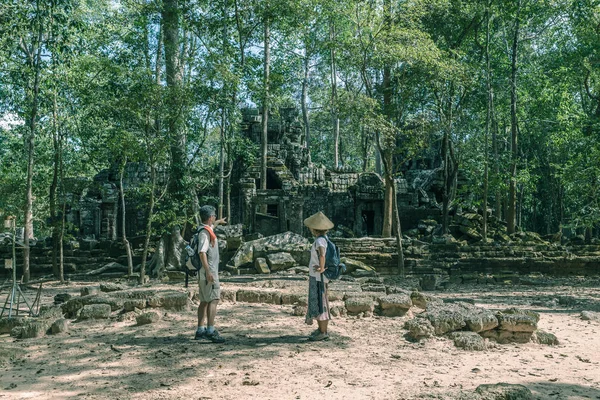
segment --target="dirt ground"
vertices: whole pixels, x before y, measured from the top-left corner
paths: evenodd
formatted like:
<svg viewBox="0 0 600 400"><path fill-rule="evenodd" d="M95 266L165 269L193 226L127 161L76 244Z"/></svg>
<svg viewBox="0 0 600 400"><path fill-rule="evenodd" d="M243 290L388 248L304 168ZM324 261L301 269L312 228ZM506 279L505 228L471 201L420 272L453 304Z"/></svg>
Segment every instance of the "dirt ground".
<svg viewBox="0 0 600 400"><path fill-rule="evenodd" d="M515 306L535 310L541 314L539 328L555 334L561 343L557 347L531 343L500 345L492 343L486 352L458 350L448 338L435 338L413 343L406 339L403 324L409 316L399 318L373 317L367 318L337 317L330 324L331 341L314 343L307 341L307 336L315 327L305 325L302 317L292 316L292 306L225 302L219 306L217 326L227 342L219 345L192 341L196 320L195 306L187 312L160 311L164 314L160 322L137 327L134 320L119 322L116 317L109 320L71 322L68 332L36 339L17 340L7 335L0 335L0 399L315 399L417 399L426 398L451 399L461 392L472 392L479 384L503 382L528 386L536 399L600 399L600 323L580 320L580 311L591 305L600 305L600 286L582 283L577 286L518 287L465 286L431 294L447 298L472 298L477 305L493 309ZM57 283L45 284L43 302L51 302L56 292L78 294L81 286L91 283L72 283L61 286ZM304 290L304 281L279 285L286 290ZM181 284L154 286L159 290L184 290ZM254 282L244 286L264 286L264 282ZM233 283L223 283L224 287L242 287Z"/></svg>

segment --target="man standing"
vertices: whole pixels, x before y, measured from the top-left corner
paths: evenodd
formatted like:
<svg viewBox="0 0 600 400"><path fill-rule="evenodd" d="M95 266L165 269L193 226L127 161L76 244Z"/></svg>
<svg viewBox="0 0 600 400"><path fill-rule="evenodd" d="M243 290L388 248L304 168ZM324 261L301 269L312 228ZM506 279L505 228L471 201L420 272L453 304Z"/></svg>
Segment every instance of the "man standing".
<svg viewBox="0 0 600 400"><path fill-rule="evenodd" d="M213 230L214 226L227 223L225 219L216 220L216 211L214 207L207 205L200 207L200 217L202 221L202 225L199 229L198 236L198 250L202 266L198 274L199 293L200 303L198 310L198 325L194 340L207 339L215 343L222 343L225 341L214 327L217 308L220 298L220 287L218 271L219 265L219 249L216 235ZM203 324L206 318L207 325Z"/></svg>

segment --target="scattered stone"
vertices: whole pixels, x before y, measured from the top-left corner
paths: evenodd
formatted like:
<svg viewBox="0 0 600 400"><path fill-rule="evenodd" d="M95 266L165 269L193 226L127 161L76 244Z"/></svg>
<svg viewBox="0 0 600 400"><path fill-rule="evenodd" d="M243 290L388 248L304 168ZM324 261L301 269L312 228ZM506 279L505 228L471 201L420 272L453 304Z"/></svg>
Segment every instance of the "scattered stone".
<svg viewBox="0 0 600 400"><path fill-rule="evenodd" d="M286 304L306 306L308 305L308 299L307 295L303 294L295 294L283 293L281 296L281 304Z"/></svg>
<svg viewBox="0 0 600 400"><path fill-rule="evenodd" d="M127 322L136 320L137 316L142 312L137 309L133 311L120 313L117 317L117 321L120 322Z"/></svg>
<svg viewBox="0 0 600 400"><path fill-rule="evenodd" d="M357 269L351 273L352 276L357 278L364 277L372 277L376 276L376 272L373 270L369 270Z"/></svg>
<svg viewBox="0 0 600 400"><path fill-rule="evenodd" d="M124 311L127 312L133 311L137 308L138 309L142 309L146 308L147 303L145 299L131 299L129 300L125 300L123 306Z"/></svg>
<svg viewBox="0 0 600 400"><path fill-rule="evenodd" d="M39 316L41 318L51 320L53 321L64 317L64 315L63 311L61 307L57 305L54 305L48 306L45 305L40 307Z"/></svg>
<svg viewBox="0 0 600 400"><path fill-rule="evenodd" d="M450 304L438 304L430 303L427 308L426 312L419 315L419 317L428 319L435 330L435 335L442 335L449 332L460 330L466 326L465 317L464 315L466 310L462 305L462 303Z"/></svg>
<svg viewBox="0 0 600 400"><path fill-rule="evenodd" d="M435 333L435 329L429 320L425 318L420 318L419 317L406 321L404 328L408 330L408 334L411 338L419 340L419 339L432 337Z"/></svg>
<svg viewBox="0 0 600 400"><path fill-rule="evenodd" d="M253 303L281 304L281 293L277 291L273 290L244 289L240 289L237 293L237 301Z"/></svg>
<svg viewBox="0 0 600 400"><path fill-rule="evenodd" d="M401 316L405 315L412 305L412 302L410 296L406 294L393 294L379 298L379 305L382 311L382 315L390 317Z"/></svg>
<svg viewBox="0 0 600 400"><path fill-rule="evenodd" d="M557 337L553 334L542 330L538 330L533 333L532 339L535 343L547 345L558 345L559 343Z"/></svg>
<svg viewBox="0 0 600 400"><path fill-rule="evenodd" d="M501 330L513 332L526 332L533 333L537 328L537 323L539 320L539 314L532 311L521 310L516 308L511 308L495 313L499 323L498 329Z"/></svg>
<svg viewBox="0 0 600 400"><path fill-rule="evenodd" d="M498 320L493 312L489 310L477 307L474 307L470 309L466 309L465 321L470 331L475 332L480 332L490 330L496 328L499 324Z"/></svg>
<svg viewBox="0 0 600 400"><path fill-rule="evenodd" d="M54 322L51 326L50 330L52 334L56 334L69 331L68 330L68 320L62 318L55 321Z"/></svg>
<svg viewBox="0 0 600 400"><path fill-rule="evenodd" d="M60 293L54 296L54 304L59 304L63 303L67 301L72 298L71 294L67 293Z"/></svg>
<svg viewBox="0 0 600 400"><path fill-rule="evenodd" d="M476 393L481 395L485 400L532 400L533 396L530 390L525 386L516 384L499 383L495 384L483 384L478 386L475 391Z"/></svg>
<svg viewBox="0 0 600 400"><path fill-rule="evenodd" d="M96 286L88 286L80 289L80 295L83 296L95 295L99 293L100 292L100 288Z"/></svg>
<svg viewBox="0 0 600 400"><path fill-rule="evenodd" d="M220 293L220 300L223 301L229 301L234 302L236 301L237 293L237 289L233 289L223 288L222 286Z"/></svg>
<svg viewBox="0 0 600 400"><path fill-rule="evenodd" d="M413 305L420 308L425 309L427 308L428 304L433 303L438 303L440 304L444 302L436 297L416 291L415 291L410 294Z"/></svg>
<svg viewBox="0 0 600 400"><path fill-rule="evenodd" d="M294 266L296 262L293 257L289 253L285 252L281 252L275 253L268 254L266 258L270 271L279 271L286 270Z"/></svg>
<svg viewBox="0 0 600 400"><path fill-rule="evenodd" d="M48 329L50 325L49 321L44 319L25 319L22 325L16 327L11 330L11 336L21 339L36 338L43 337Z"/></svg>
<svg viewBox="0 0 600 400"><path fill-rule="evenodd" d="M112 297L105 295L87 295L89 296L75 297L61 305L63 313L69 318L75 318L80 310L86 305L97 304L106 304L110 306L112 312L123 308L124 300L120 298Z"/></svg>
<svg viewBox="0 0 600 400"><path fill-rule="evenodd" d="M533 332L516 332L494 329L492 330L480 332L480 335L484 337L495 341L500 344L515 343L521 343L521 344L530 342L532 339Z"/></svg>
<svg viewBox="0 0 600 400"><path fill-rule="evenodd" d="M294 316L305 316L307 312L307 306L305 305L295 305L294 307L293 305L292 314Z"/></svg>
<svg viewBox="0 0 600 400"><path fill-rule="evenodd" d="M350 297L345 300L345 307L349 315L356 315L367 311L372 313L374 309L373 299L370 297L360 297Z"/></svg>
<svg viewBox="0 0 600 400"><path fill-rule="evenodd" d="M148 299L148 306L156 308L161 307L167 309L178 311L183 311L188 310L189 306L189 301L187 292L169 292L165 293L161 293L149 298Z"/></svg>
<svg viewBox="0 0 600 400"><path fill-rule="evenodd" d="M110 317L111 310L111 306L108 304L89 304L82 307L78 317L79 320L96 319L106 319Z"/></svg>
<svg viewBox="0 0 600 400"><path fill-rule="evenodd" d="M112 292L119 291L127 289L127 287L126 286L115 283L110 282L100 283L100 291L105 292Z"/></svg>
<svg viewBox="0 0 600 400"><path fill-rule="evenodd" d="M581 314L581 319L584 320L599 322L600 322L600 312L588 311L582 311Z"/></svg>
<svg viewBox="0 0 600 400"><path fill-rule="evenodd" d="M347 268L346 273L354 275L353 273L358 270L371 272L375 272L375 269L360 261L345 257L341 257L340 262L341 262L345 264Z"/></svg>
<svg viewBox="0 0 600 400"><path fill-rule="evenodd" d="M160 320L160 314L156 311L147 311L137 316L136 319L137 325L144 325L154 323Z"/></svg>
<svg viewBox="0 0 600 400"><path fill-rule="evenodd" d="M4 318L0 318L0 334L11 333L11 332L15 327L20 326L24 324L25 318L21 317L13 317L9 318L7 317L2 317Z"/></svg>
<svg viewBox="0 0 600 400"><path fill-rule="evenodd" d="M484 339L478 334L474 332L462 331L460 332L453 332L449 334L450 339L454 340L454 345L459 348L466 350L477 351L482 351L486 349L486 344Z"/></svg>
<svg viewBox="0 0 600 400"><path fill-rule="evenodd" d="M255 259L254 265L257 272L257 273L262 274L268 274L271 272L267 264L267 260L264 258L260 257Z"/></svg>

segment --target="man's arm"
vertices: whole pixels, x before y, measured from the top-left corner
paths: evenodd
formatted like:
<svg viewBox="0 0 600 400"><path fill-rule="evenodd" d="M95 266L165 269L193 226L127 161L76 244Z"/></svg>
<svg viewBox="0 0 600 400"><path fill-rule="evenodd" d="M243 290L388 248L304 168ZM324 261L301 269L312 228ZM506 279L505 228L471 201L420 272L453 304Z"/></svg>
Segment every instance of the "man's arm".
<svg viewBox="0 0 600 400"><path fill-rule="evenodd" d="M209 282L214 282L214 278L210 270L208 262L206 253L204 252L200 252L199 255L201 261L205 271L206 279Z"/></svg>

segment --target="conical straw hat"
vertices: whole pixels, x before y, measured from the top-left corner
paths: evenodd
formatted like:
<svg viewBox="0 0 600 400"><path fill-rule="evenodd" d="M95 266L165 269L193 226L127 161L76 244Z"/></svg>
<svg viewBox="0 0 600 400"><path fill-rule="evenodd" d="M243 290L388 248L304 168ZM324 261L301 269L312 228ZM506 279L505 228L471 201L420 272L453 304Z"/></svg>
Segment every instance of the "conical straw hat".
<svg viewBox="0 0 600 400"><path fill-rule="evenodd" d="M320 211L315 214L309 217L304 220L304 225L310 228L317 230L328 230L332 229L335 225Z"/></svg>

